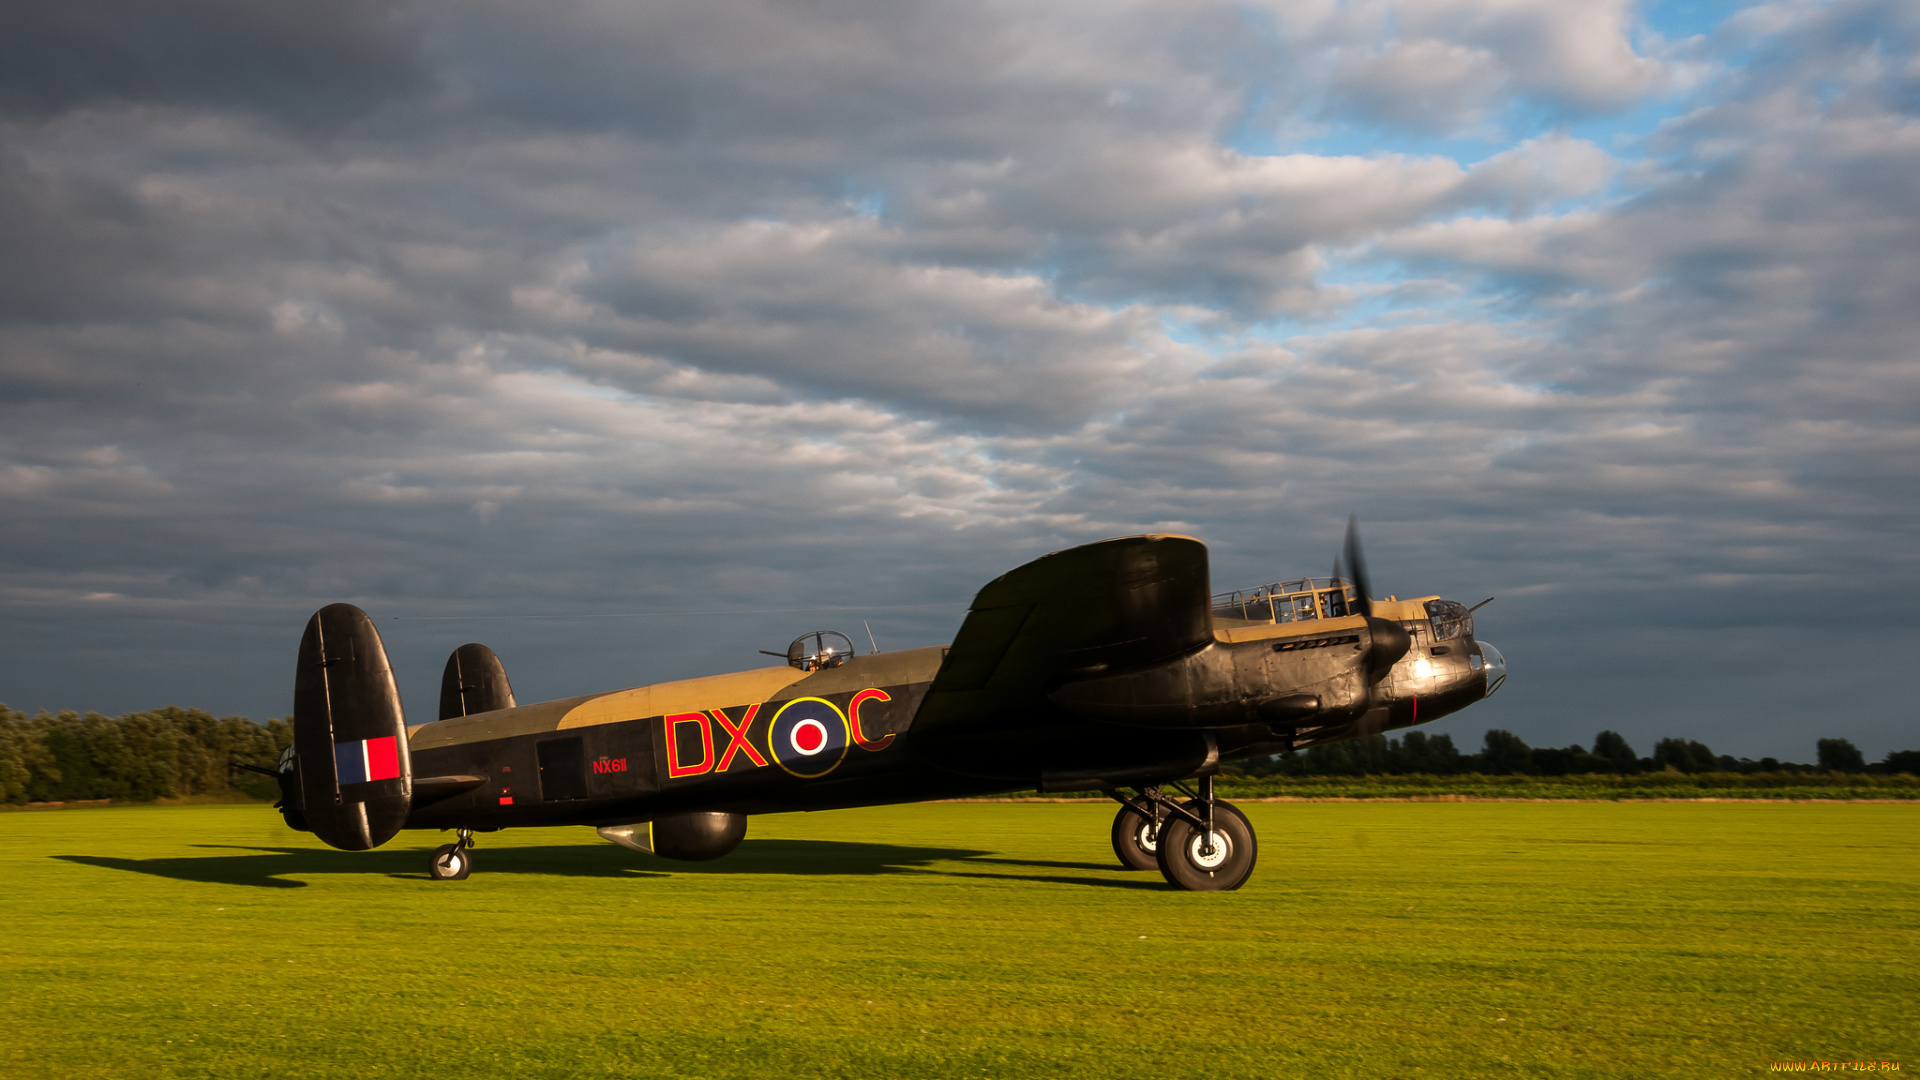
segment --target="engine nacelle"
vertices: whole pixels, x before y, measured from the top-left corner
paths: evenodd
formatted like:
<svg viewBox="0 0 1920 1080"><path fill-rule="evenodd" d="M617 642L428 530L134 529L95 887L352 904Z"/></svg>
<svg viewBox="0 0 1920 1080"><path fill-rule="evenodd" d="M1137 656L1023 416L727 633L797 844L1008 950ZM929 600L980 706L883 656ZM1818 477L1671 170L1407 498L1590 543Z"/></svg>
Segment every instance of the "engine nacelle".
<svg viewBox="0 0 1920 1080"><path fill-rule="evenodd" d="M634 850L685 861L703 861L719 858L734 851L744 839L747 823L746 814L700 811L668 815L650 822L631 825L601 827L597 831L603 838Z"/></svg>

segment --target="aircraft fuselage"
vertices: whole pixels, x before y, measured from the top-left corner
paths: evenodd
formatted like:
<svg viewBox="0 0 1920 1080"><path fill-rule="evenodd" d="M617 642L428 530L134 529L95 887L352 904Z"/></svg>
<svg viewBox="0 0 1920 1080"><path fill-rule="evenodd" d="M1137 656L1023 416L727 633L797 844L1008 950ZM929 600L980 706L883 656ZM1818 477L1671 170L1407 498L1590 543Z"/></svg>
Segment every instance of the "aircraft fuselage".
<svg viewBox="0 0 1920 1080"><path fill-rule="evenodd" d="M1108 788L1210 772L1225 762L1428 722L1472 703L1488 691L1479 643L1467 632L1440 643L1416 601L1381 613L1407 629L1413 644L1371 691L1354 658L1364 626L1358 617L1221 629L1202 650L1128 677L1151 685L1151 694L1130 683L1104 687L1096 676L1065 684L1052 694L951 729L915 730L915 718L941 670L945 647L863 655L817 671L772 667L500 710L410 727L408 737L414 777L464 777L463 786L440 798L432 788L417 788L404 828L488 830L524 826L627 824L692 810L748 814L825 809L1017 791ZM1151 713L1124 707L1129 700L1158 703Z"/></svg>

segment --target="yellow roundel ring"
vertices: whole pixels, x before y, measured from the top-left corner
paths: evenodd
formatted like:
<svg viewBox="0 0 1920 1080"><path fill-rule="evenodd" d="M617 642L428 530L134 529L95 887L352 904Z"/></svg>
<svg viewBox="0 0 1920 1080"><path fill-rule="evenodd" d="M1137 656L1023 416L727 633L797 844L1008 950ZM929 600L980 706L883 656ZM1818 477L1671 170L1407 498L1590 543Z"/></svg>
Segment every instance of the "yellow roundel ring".
<svg viewBox="0 0 1920 1080"><path fill-rule="evenodd" d="M796 698L783 704L769 723L767 737L770 755L781 768L796 777L815 778L829 774L844 759L851 743L849 724L845 715L838 707L822 698Z"/></svg>

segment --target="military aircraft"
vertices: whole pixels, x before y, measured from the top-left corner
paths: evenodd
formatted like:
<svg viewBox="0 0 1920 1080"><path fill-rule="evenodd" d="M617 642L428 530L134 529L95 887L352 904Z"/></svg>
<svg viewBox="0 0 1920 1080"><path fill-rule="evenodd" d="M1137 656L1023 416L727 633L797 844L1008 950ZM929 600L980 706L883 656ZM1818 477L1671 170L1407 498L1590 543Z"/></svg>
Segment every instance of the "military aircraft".
<svg viewBox="0 0 1920 1080"><path fill-rule="evenodd" d="M1507 675L1500 652L1474 637L1471 608L1439 597L1372 599L1354 523L1330 579L1299 579L1211 596L1206 546L1187 536L1142 534L1050 553L987 584L976 596L951 645L857 655L846 636L822 629L793 640L781 665L519 706L498 657L482 644L461 645L447 660L436 722L408 726L379 633L360 608L334 603L311 617L298 651L292 742L277 769L286 822L344 850L375 849L404 829L452 830L458 839L432 852L430 877L458 881L473 870L473 834L513 827L587 825L612 842L672 859L720 858L741 844L750 814L854 807L1019 791L1102 791L1121 804L1111 829L1114 851L1125 868L1159 871L1176 889L1238 889L1256 865L1256 835L1242 812L1214 795L1213 778L1224 763L1434 721L1494 692Z"/></svg>

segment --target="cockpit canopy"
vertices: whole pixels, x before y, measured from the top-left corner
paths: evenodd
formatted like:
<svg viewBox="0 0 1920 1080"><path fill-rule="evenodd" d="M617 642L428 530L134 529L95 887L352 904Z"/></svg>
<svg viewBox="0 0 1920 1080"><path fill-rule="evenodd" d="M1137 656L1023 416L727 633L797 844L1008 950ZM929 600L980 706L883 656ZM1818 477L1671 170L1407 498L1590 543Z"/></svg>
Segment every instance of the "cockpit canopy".
<svg viewBox="0 0 1920 1080"><path fill-rule="evenodd" d="M1287 623L1324 618L1336 618L1357 613L1355 587L1344 579L1336 577L1323 579L1304 578L1277 582L1248 589L1216 594L1210 602L1215 623ZM1424 611L1431 622L1433 643L1473 636L1473 621L1470 609L1458 602L1435 598L1424 602Z"/></svg>
<svg viewBox="0 0 1920 1080"><path fill-rule="evenodd" d="M1353 613L1352 605L1356 598L1354 587L1342 578L1325 579L1305 578L1278 582L1249 589L1217 594L1211 599L1214 620L1268 623L1285 623L1321 618L1337 618Z"/></svg>
<svg viewBox="0 0 1920 1080"><path fill-rule="evenodd" d="M1473 625L1471 612L1464 604L1447 600L1430 600L1424 606L1432 625L1432 636L1435 643L1462 636L1471 636Z"/></svg>

